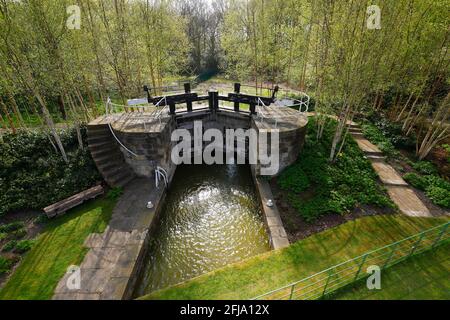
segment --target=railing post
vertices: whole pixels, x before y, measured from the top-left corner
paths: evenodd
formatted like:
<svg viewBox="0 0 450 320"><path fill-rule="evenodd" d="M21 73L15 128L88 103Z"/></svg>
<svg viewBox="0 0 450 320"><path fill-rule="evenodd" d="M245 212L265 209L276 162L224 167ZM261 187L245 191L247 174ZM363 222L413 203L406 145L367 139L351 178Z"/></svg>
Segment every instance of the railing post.
<svg viewBox="0 0 450 320"><path fill-rule="evenodd" d="M169 102L169 114L174 115L175 115L176 111L176 104L172 102Z"/></svg>
<svg viewBox="0 0 450 320"><path fill-rule="evenodd" d="M295 286L295 285L294 283L291 287L290 295L289 300L292 300Z"/></svg>
<svg viewBox="0 0 450 320"><path fill-rule="evenodd" d="M190 112L193 110L192 106L192 102L188 97L186 101L187 111ZM191 84L189 83L184 83L184 89L186 94L191 93Z"/></svg>
<svg viewBox="0 0 450 320"><path fill-rule="evenodd" d="M354 281L356 281L358 277L365 262L367 258L368 254L365 254L362 259L361 264L359 266L357 271L355 275Z"/></svg>
<svg viewBox="0 0 450 320"><path fill-rule="evenodd" d="M421 242L425 234L425 232L422 232L422 233L419 238L414 244L412 247L412 248L408 256L409 257L413 255L417 248L417 247Z"/></svg>
<svg viewBox="0 0 450 320"><path fill-rule="evenodd" d="M251 115L255 115L256 113L256 104L253 102L251 102L250 105L250 113Z"/></svg>
<svg viewBox="0 0 450 320"><path fill-rule="evenodd" d="M391 260L395 252L395 248L396 249L398 245L398 241L397 243L393 244L391 252L383 266L382 269L386 268L389 263Z"/></svg>
<svg viewBox="0 0 450 320"><path fill-rule="evenodd" d="M448 228L448 227L450 223L450 222L448 223L446 223L443 227L441 231L433 243L432 248L433 248L437 245Z"/></svg>
<svg viewBox="0 0 450 320"><path fill-rule="evenodd" d="M240 87L241 87L240 83L234 83L234 92L237 94L241 93L240 92ZM234 110L235 112L239 112L240 106L239 102L234 102Z"/></svg>
<svg viewBox="0 0 450 320"><path fill-rule="evenodd" d="M209 109L212 111L214 111L218 109L218 91L210 91L208 92L209 100L208 98L209 104Z"/></svg>

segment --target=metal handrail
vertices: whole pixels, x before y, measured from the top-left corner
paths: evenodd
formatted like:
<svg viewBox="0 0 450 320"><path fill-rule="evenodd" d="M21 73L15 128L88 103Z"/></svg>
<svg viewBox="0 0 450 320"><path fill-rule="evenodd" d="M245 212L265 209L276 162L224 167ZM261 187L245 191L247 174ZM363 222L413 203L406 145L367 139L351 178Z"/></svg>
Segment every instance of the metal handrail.
<svg viewBox="0 0 450 320"><path fill-rule="evenodd" d="M357 265L359 269L353 281L348 282L347 280L338 282L338 284L346 282L351 283L359 278L359 271L363 264L373 261L382 257L387 257L386 261L379 261L384 263L383 268L403 260L415 253L424 251L424 248L433 248L439 243L440 243L449 239L444 237L450 224L450 221L439 226L434 227L390 244L374 250L365 253L361 255L330 267L300 280L270 291L256 297L251 300L261 299L289 289L292 293L288 294L283 294L282 297L292 296L293 293L311 286L328 279L332 271L349 263L357 262L357 264L352 266L354 269ZM409 245L406 249L407 253L396 260L390 260L396 251L408 241L417 238L419 238L414 243ZM301 288L294 289L301 284L316 277L324 275L325 274L329 275L318 280ZM352 268L346 268L338 272L332 273L333 276ZM434 236L432 239L424 239L425 235ZM428 240L432 242L425 246L423 245L425 240ZM366 258L376 253L378 254L374 257L370 257L367 261ZM393 249L387 252L381 252L387 249ZM437 236L433 232L438 231ZM318 296L324 296L326 289L324 293ZM337 284L331 288L339 286ZM340 277L338 280L342 280Z"/></svg>

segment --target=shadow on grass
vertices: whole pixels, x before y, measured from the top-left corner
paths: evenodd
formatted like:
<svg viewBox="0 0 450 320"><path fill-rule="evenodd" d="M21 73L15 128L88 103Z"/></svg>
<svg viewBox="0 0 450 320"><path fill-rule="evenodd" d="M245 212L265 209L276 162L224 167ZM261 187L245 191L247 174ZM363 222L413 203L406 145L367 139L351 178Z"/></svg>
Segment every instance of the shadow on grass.
<svg viewBox="0 0 450 320"><path fill-rule="evenodd" d="M65 215L48 221L42 234L39 235L34 246L23 258L20 264L4 287L0 292L0 299L51 299L55 287L66 271L68 266L80 264L87 251L83 244L88 234L101 232L105 229L111 217L115 201L104 198L94 199L70 211Z"/></svg>

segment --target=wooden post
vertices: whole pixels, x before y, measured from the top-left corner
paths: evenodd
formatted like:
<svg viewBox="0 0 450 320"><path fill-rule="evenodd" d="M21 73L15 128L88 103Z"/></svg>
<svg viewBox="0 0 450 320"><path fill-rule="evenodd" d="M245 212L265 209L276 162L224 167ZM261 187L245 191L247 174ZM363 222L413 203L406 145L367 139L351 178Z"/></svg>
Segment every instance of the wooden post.
<svg viewBox="0 0 450 320"><path fill-rule="evenodd" d="M237 94L241 93L240 92L240 87L241 87L240 83L234 83L234 92ZM239 112L240 106L239 102L234 102L234 110L235 112Z"/></svg>
<svg viewBox="0 0 450 320"><path fill-rule="evenodd" d="M208 94L209 98L208 99L209 105L209 109L212 111L216 111L218 108L218 92L216 91L209 91Z"/></svg>
<svg viewBox="0 0 450 320"><path fill-rule="evenodd" d="M252 115L256 115L256 104L253 102L251 102L250 105L250 114Z"/></svg>
<svg viewBox="0 0 450 320"><path fill-rule="evenodd" d="M175 115L176 111L176 104L174 102L170 101L169 104L169 114L171 115Z"/></svg>
<svg viewBox="0 0 450 320"><path fill-rule="evenodd" d="M186 103L187 107L187 111L190 112L193 110L192 103L192 102L188 97ZM190 83L184 83L184 89L186 94L190 93L191 92L191 88Z"/></svg>

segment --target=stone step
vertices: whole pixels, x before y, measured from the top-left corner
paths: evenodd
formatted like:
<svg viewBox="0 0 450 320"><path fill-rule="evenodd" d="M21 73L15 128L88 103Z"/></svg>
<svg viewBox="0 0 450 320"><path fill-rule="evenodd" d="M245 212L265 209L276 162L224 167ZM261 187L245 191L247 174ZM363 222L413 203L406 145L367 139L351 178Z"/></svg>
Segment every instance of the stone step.
<svg viewBox="0 0 450 320"><path fill-rule="evenodd" d="M361 133L363 132L350 132L350 134L354 137L363 137L365 136Z"/></svg>
<svg viewBox="0 0 450 320"><path fill-rule="evenodd" d="M349 130L349 132L353 132L351 133L356 132L354 133L359 132L357 133L362 132L362 129L360 128L354 128L350 127Z"/></svg>
<svg viewBox="0 0 450 320"><path fill-rule="evenodd" d="M107 171L117 167L119 167L123 166L125 162L124 163L123 159L119 159L121 160L112 160L106 163L102 164L97 164L97 166L101 172Z"/></svg>
<svg viewBox="0 0 450 320"><path fill-rule="evenodd" d="M100 143L105 142L114 142L114 138L113 137L111 134L107 135L105 134L101 134L103 135L98 135L92 136L88 135L88 140L87 138L88 144Z"/></svg>
<svg viewBox="0 0 450 320"><path fill-rule="evenodd" d="M386 157L382 155L370 155L370 154L366 156L369 160L374 161L385 161L386 159Z"/></svg>
<svg viewBox="0 0 450 320"><path fill-rule="evenodd" d="M109 154L113 153L120 152L119 148L117 146L113 145L104 145L103 147L91 148L89 148L93 157L100 156L105 154Z"/></svg>
<svg viewBox="0 0 450 320"><path fill-rule="evenodd" d="M127 185L130 181L134 179L135 175L129 170L123 170L118 174L113 177L109 178L107 178L107 182L111 185L114 186L118 186L123 187Z"/></svg>
<svg viewBox="0 0 450 320"><path fill-rule="evenodd" d="M108 146L117 146L117 145L114 141L108 140L109 141L105 141L96 143L92 143L88 145L90 150L96 150L100 148L102 148Z"/></svg>
<svg viewBox="0 0 450 320"><path fill-rule="evenodd" d="M130 170L126 167L126 163L120 163L122 164L117 164L114 166L112 166L107 169L103 170L103 174L107 177L112 177L118 174L122 171L126 171L125 170L129 171Z"/></svg>
<svg viewBox="0 0 450 320"><path fill-rule="evenodd" d="M107 164L108 162L121 160L123 159L123 155L119 152L115 153L109 153L105 155L97 156L93 156L93 158L97 165Z"/></svg>
<svg viewBox="0 0 450 320"><path fill-rule="evenodd" d="M110 130L108 125L95 125L93 126L91 125L87 127L88 134L89 133L97 134L98 133L109 132Z"/></svg>

